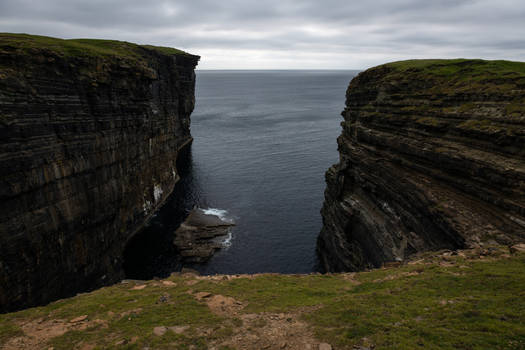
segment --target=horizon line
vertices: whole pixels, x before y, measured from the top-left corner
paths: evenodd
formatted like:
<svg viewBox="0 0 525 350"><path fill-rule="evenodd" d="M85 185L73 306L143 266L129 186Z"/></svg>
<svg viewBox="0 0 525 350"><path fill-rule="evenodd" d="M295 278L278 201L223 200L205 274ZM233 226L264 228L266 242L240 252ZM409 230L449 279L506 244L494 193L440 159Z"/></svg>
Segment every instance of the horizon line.
<svg viewBox="0 0 525 350"><path fill-rule="evenodd" d="M195 71L257 71L306 71L304 70L311 71L362 71L368 68L355 69L345 68L299 68L301 69L295 68L244 68L240 69L224 68L196 68Z"/></svg>

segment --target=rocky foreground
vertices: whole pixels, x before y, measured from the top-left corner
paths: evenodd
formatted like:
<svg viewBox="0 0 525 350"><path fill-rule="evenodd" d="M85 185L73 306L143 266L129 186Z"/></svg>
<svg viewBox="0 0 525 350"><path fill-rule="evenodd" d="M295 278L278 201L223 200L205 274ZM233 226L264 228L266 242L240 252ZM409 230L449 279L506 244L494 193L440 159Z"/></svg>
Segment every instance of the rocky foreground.
<svg viewBox="0 0 525 350"><path fill-rule="evenodd" d="M441 249L472 248L488 243L511 244L525 240L525 63L502 61L460 60L419 60L390 63L367 70L353 79L347 91L342 134L338 139L340 161L326 172L327 187L322 211L323 227L318 242L319 255L327 271L353 271L380 266L385 262L405 260L417 252Z"/></svg>
<svg viewBox="0 0 525 350"><path fill-rule="evenodd" d="M129 281L40 307L0 316L0 348L5 350L24 349L216 349L295 349L299 350L360 349L525 349L525 245L495 246L455 251L443 251L414 256L413 260L366 272L319 275L280 275L276 274L199 276L192 274L174 274L166 280Z"/></svg>

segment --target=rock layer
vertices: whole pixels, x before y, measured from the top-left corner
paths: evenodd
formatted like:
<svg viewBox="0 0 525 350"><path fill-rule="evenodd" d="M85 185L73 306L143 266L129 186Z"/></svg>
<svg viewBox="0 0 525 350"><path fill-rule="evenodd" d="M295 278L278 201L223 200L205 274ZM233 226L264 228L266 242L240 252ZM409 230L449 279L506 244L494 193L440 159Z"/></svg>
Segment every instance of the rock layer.
<svg viewBox="0 0 525 350"><path fill-rule="evenodd" d="M0 202L0 312L43 303L114 282L122 277L122 253L127 242L144 224L169 195L178 179L176 164L177 152L192 141L189 126L194 103L195 66L200 58L174 49L143 46L114 41L88 40L64 40L35 36L0 34L0 165L1 177Z"/></svg>
<svg viewBox="0 0 525 350"><path fill-rule="evenodd" d="M471 247L493 241L507 245L525 239L525 63L501 61L461 60L417 60L392 63L367 70L353 79L347 91L342 134L338 139L340 161L326 172L325 202L322 209L323 227L318 240L318 251L322 265L328 271L358 270L377 266L390 261L402 261L413 253L443 248Z"/></svg>
<svg viewBox="0 0 525 350"><path fill-rule="evenodd" d="M207 214L200 208L194 208L190 213L186 219L175 232L175 236L174 243L183 261L190 263L201 263L210 259L214 253L224 245L220 238L230 234L230 227L236 225L231 221L227 221L215 215Z"/></svg>

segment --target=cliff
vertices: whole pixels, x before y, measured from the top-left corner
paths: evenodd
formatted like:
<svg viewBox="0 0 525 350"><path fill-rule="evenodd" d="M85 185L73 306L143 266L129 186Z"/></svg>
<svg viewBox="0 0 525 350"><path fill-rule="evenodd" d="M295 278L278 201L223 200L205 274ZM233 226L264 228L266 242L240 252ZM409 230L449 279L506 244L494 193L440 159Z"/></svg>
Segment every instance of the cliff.
<svg viewBox="0 0 525 350"><path fill-rule="evenodd" d="M388 261L401 261L417 252L447 248L473 247L490 242L508 244L525 239L525 62L459 60L420 60L397 62L369 69L352 80L346 94L346 107L343 112L342 133L338 140L340 161L326 172L325 202L322 209L323 227L318 240L318 251L323 267L329 271L345 271L376 267Z"/></svg>
<svg viewBox="0 0 525 350"><path fill-rule="evenodd" d="M111 283L122 278L122 254L127 241L140 229L171 192L178 179L176 161L179 149L192 141L189 126L194 103L195 68L199 57L174 49L103 40L63 40L45 37L0 33L0 281L0 311L12 310L41 303Z"/></svg>

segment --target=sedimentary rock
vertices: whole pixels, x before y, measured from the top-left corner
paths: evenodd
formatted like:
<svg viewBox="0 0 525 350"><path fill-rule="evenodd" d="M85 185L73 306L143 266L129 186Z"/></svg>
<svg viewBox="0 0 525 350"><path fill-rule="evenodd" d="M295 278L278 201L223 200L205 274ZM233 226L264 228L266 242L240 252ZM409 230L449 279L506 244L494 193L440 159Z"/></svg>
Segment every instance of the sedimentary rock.
<svg viewBox="0 0 525 350"><path fill-rule="evenodd" d="M525 63L501 61L461 60L416 60L388 64L367 70L353 79L347 91L342 135L338 138L340 161L326 172L325 202L322 209L323 227L318 240L318 251L323 267L330 271L353 270L379 266L387 261L401 261L413 253L432 249L469 247L490 242L508 244L525 239Z"/></svg>
<svg viewBox="0 0 525 350"><path fill-rule="evenodd" d="M35 36L0 34L0 206L0 312L42 303L113 282L122 277L121 256L126 243L142 226L169 195L178 179L176 164L177 152L192 141L189 130L190 116L194 106L194 70L199 58L174 49L135 45L123 42L95 40L64 40Z"/></svg>
<svg viewBox="0 0 525 350"><path fill-rule="evenodd" d="M220 237L228 235L230 231L230 227L234 225L232 221L227 221L217 216L210 214L206 214L201 208L194 208L190 213L186 219L175 232L175 236L174 243L178 251L184 262L204 262L211 258L215 251L223 246Z"/></svg>

